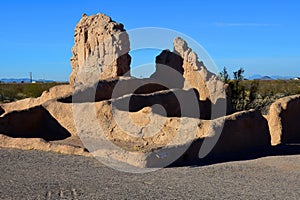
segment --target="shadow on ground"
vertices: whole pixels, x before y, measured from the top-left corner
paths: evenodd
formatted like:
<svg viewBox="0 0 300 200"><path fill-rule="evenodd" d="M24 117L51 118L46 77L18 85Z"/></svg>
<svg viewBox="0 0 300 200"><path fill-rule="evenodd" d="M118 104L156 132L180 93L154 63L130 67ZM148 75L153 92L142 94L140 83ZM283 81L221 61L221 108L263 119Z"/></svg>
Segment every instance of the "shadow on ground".
<svg viewBox="0 0 300 200"><path fill-rule="evenodd" d="M259 148L241 152L235 153L211 154L206 157L202 159L196 158L196 157L192 159L185 154L175 162L169 166L167 167L188 167L186 166L195 167L204 166L222 163L237 161L244 161L256 159L264 157L273 156L283 156L296 155L300 155L300 143L295 143L293 144L288 144ZM195 145L196 147L196 144L192 144Z"/></svg>
<svg viewBox="0 0 300 200"><path fill-rule="evenodd" d="M57 121L45 108L41 106L30 108L26 110L18 111L14 111L6 115L5 118L0 118L0 133L10 137L17 138L41 138L47 141L62 140L67 138L71 136L71 135L65 128L60 125Z"/></svg>

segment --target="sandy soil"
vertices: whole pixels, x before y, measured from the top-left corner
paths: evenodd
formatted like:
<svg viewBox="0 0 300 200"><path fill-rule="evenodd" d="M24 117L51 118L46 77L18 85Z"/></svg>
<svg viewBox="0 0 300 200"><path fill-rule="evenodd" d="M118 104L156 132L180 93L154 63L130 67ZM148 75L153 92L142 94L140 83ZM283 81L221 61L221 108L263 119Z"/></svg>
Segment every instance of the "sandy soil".
<svg viewBox="0 0 300 200"><path fill-rule="evenodd" d="M273 156L245 161L239 161L215 164L211 165L167 168L145 174L132 174L116 171L105 166L93 158L70 155L65 155L48 152L32 151L25 151L13 149L2 149L0 151L0 157L1 161L0 168L1 173L0 188L0 199L299 199L300 193L300 155L286 156Z"/></svg>

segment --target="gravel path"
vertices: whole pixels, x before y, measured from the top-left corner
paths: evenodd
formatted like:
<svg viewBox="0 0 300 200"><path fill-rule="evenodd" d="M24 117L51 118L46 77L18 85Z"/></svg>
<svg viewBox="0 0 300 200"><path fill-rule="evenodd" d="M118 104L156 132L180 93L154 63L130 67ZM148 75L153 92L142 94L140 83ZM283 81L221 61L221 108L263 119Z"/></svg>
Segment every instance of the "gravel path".
<svg viewBox="0 0 300 200"><path fill-rule="evenodd" d="M167 168L159 170L155 172L144 174L134 174L119 172L109 168L92 158L35 151L24 151L12 149L0 149L0 157L1 161L0 168L1 173L0 188L0 199L113 199L299 199L300 195L300 155L268 157L247 161L238 161L198 167L187 167Z"/></svg>

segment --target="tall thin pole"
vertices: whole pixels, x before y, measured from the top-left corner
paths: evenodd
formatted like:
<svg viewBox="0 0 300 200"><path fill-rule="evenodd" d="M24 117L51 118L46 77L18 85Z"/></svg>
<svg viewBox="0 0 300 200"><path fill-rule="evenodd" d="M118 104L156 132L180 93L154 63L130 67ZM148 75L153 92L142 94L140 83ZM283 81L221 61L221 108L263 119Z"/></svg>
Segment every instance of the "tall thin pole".
<svg viewBox="0 0 300 200"><path fill-rule="evenodd" d="M30 72L30 83L32 83L33 82L32 77L32 72Z"/></svg>

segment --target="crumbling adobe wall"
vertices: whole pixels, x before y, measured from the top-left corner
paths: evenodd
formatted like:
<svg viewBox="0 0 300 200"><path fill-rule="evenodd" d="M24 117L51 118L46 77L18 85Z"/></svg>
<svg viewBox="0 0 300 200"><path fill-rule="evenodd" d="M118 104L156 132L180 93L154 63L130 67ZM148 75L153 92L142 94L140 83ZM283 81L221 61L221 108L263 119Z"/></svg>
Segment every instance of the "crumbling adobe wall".
<svg viewBox="0 0 300 200"><path fill-rule="evenodd" d="M70 83L72 86L75 82L80 83L81 81L85 82L91 79L90 74L96 74L98 77L93 77L94 81L98 79L99 80L114 78L121 76L130 71L130 66L131 58L128 53L130 49L130 45L128 36L124 28L123 24L115 22L109 17L103 14L99 14L88 16L84 14L82 18L76 26L75 31L74 40L75 44L72 50L73 56L71 59L72 72L70 76Z"/></svg>
<svg viewBox="0 0 300 200"><path fill-rule="evenodd" d="M300 142L300 95L295 95L293 96L285 97L280 99L273 103L270 107L269 115L267 116L271 137L271 141L272 145L276 145L284 143L293 143Z"/></svg>
<svg viewBox="0 0 300 200"><path fill-rule="evenodd" d="M47 140L57 140L79 135L83 133L91 137L99 132L92 132L100 126L108 140L131 151L150 152L155 149L167 146L170 152L174 152L191 142L217 137L218 130L222 129L222 134L213 150L214 154L246 151L253 148L268 146L271 142L271 136L273 145L299 140L300 95L284 98L274 103L271 107L267 122L258 111L250 110L224 116L225 112L221 115L210 119L213 106L222 110L226 105L226 86L217 79L216 75L208 71L204 64L182 38L175 38L173 52L165 50L156 57L156 72L148 79L138 79L131 77L122 77L125 73L129 72L131 59L128 53L130 49L128 36L122 24L112 21L110 17L100 14L90 16L84 15L75 28L75 44L73 48L73 56L71 60L72 70L70 77L70 85L55 87L43 93L42 97L35 99L27 99L0 106L0 133L7 136L1 138L7 140L8 136L23 138L43 138ZM187 114L183 114L177 96L188 99L196 97L197 106L186 103ZM144 163L133 160L129 163L138 166L150 162L146 154ZM172 146L168 146L178 132L179 128L184 128L180 135ZM88 101L84 98L74 101L73 97L85 97L92 94L92 99ZM190 158L198 156L198 152L191 152ZM94 107L93 113L86 113L89 107ZM114 97L115 88L119 83L119 90ZM74 106L78 106L79 110L74 113ZM97 127L93 127L92 122L98 122ZM200 141L197 145L198 150L202 145ZM92 84L84 85L91 80ZM90 118L95 113L95 119ZM199 107L200 115L196 112ZM133 92L130 88L137 88ZM166 66L172 68L171 72ZM77 128L78 121L81 126ZM159 83L153 83L153 79ZM120 159L123 155L117 155ZM123 123L123 127L118 126ZM129 102L128 106L125 102Z"/></svg>

